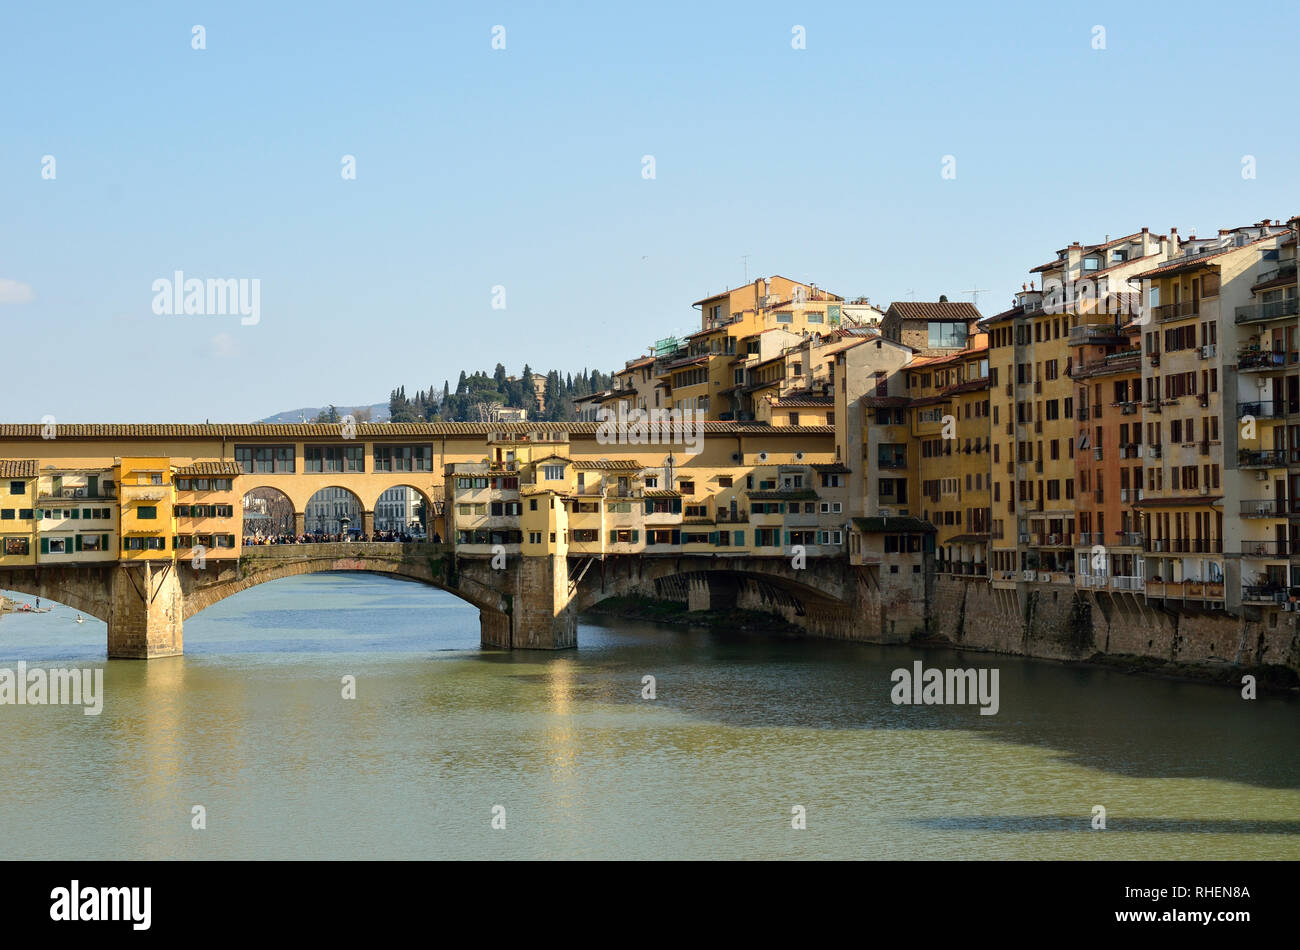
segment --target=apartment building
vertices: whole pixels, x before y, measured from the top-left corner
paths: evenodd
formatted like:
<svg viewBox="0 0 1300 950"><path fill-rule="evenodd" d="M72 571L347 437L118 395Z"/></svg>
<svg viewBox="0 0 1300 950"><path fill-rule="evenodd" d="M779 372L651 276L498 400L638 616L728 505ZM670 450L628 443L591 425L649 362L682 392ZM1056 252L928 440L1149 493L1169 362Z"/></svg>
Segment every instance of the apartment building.
<svg viewBox="0 0 1300 950"><path fill-rule="evenodd" d="M169 549L171 539L177 534L173 505L174 490L171 461L166 457L128 458L124 456L114 470L114 480L118 487L120 511L119 518L121 541L120 561L171 560L174 554Z"/></svg>
<svg viewBox="0 0 1300 950"><path fill-rule="evenodd" d="M916 465L906 465L907 446L881 444L877 448L879 466L905 464L909 479L909 489L920 517L935 526L936 570L940 573L986 576L991 533L992 443L990 432L990 390L987 334L979 332L970 337L971 347L948 356L913 359L906 367L908 438L915 448Z"/></svg>
<svg viewBox="0 0 1300 950"><path fill-rule="evenodd" d="M0 459L0 553L0 566L28 566L36 563L37 543L36 539L37 461L33 459Z"/></svg>
<svg viewBox="0 0 1300 950"><path fill-rule="evenodd" d="M51 467L40 473L37 483L36 515L39 528L38 564L92 563L117 560L119 547L118 498L113 469L71 469Z"/></svg>
<svg viewBox="0 0 1300 950"><path fill-rule="evenodd" d="M1289 227L1266 221L1247 227L1223 230L1212 238L1179 240L1173 231L1169 261L1138 275L1150 283L1143 338L1145 415L1148 445L1145 492L1134 505L1141 513L1146 556L1144 562L1146 600L1242 613L1243 606L1274 611L1289 603L1289 527L1285 513L1288 483L1288 433L1285 401L1286 370L1259 356L1268 347L1287 345L1285 303L1287 283L1272 284L1295 234ZM1234 363L1244 358L1245 372ZM1242 518L1243 507L1255 512Z"/></svg>

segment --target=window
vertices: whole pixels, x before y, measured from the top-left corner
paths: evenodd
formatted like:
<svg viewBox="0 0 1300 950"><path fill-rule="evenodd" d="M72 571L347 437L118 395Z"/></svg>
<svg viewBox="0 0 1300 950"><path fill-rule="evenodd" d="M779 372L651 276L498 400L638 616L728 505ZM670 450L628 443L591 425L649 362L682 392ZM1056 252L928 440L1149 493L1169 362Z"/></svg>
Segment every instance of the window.
<svg viewBox="0 0 1300 950"><path fill-rule="evenodd" d="M137 518L142 519L157 519L157 506L149 506L139 505L136 509Z"/></svg>
<svg viewBox="0 0 1300 950"><path fill-rule="evenodd" d="M718 483L720 488L728 488L732 487L733 481L732 476L719 476Z"/></svg>
<svg viewBox="0 0 1300 950"><path fill-rule="evenodd" d="M21 495L25 494L25 483L22 481L11 481L9 484L9 494L14 495Z"/></svg>
<svg viewBox="0 0 1300 950"><path fill-rule="evenodd" d="M563 480L564 476L564 465L547 465L543 467L543 476L545 480Z"/></svg>
<svg viewBox="0 0 1300 950"><path fill-rule="evenodd" d="M966 346L967 332L967 327L965 323L948 321L929 321L928 326L928 346L938 348L962 348Z"/></svg>

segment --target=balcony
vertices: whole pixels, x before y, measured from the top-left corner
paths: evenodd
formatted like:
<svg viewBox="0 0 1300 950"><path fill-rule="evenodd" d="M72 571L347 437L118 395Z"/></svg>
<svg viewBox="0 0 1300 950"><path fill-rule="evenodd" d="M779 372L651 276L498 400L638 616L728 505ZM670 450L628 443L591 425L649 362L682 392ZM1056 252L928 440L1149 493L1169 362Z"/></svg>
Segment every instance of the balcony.
<svg viewBox="0 0 1300 950"><path fill-rule="evenodd" d="M725 509L719 509L716 513L716 524L749 523L749 514L748 510L742 510L732 511Z"/></svg>
<svg viewBox="0 0 1300 950"><path fill-rule="evenodd" d="M1271 499L1263 499L1261 500L1245 500L1240 502L1240 516L1244 518L1263 518L1286 517L1286 502L1281 502Z"/></svg>
<svg viewBox="0 0 1300 950"><path fill-rule="evenodd" d="M1196 317L1199 315L1199 301L1182 301L1158 306L1152 309L1152 314L1156 322L1166 322Z"/></svg>
<svg viewBox="0 0 1300 950"><path fill-rule="evenodd" d="M1144 582L1143 578L1135 576L1127 576L1120 575L1110 577L1110 588L1115 590L1134 591L1138 591L1144 589Z"/></svg>
<svg viewBox="0 0 1300 950"><path fill-rule="evenodd" d="M1238 456L1238 469L1273 469L1286 467L1286 452L1282 450L1240 450Z"/></svg>
<svg viewBox="0 0 1300 950"><path fill-rule="evenodd" d="M1267 351L1256 348L1248 348L1239 352L1237 356L1237 367L1239 372L1271 372L1284 370L1287 363L1287 356L1284 352L1276 351Z"/></svg>
<svg viewBox="0 0 1300 950"><path fill-rule="evenodd" d="M1237 325L1259 322L1264 322L1289 316L1296 315L1300 310L1300 297L1292 297L1283 300L1266 303L1246 305L1235 308L1234 315L1234 321Z"/></svg>
<svg viewBox="0 0 1300 950"><path fill-rule="evenodd" d="M1127 338L1118 324L1088 324L1070 328L1069 345L1073 346L1090 344L1121 343L1126 342Z"/></svg>
<svg viewBox="0 0 1300 950"><path fill-rule="evenodd" d="M901 470L907 468L907 462L905 457L891 457L887 458L878 458L877 465L878 469L893 470Z"/></svg>
<svg viewBox="0 0 1300 950"><path fill-rule="evenodd" d="M1280 418L1286 415L1286 407L1282 400L1276 399L1266 401L1246 402L1238 404L1238 412L1239 420L1249 416L1258 419Z"/></svg>
<svg viewBox="0 0 1300 950"><path fill-rule="evenodd" d="M1126 547L1143 547L1145 540L1143 532L1123 531L1118 532L1119 541L1117 546Z"/></svg>
<svg viewBox="0 0 1300 950"><path fill-rule="evenodd" d="M1260 558L1277 558L1288 557L1290 545L1287 540L1264 540L1262 541L1242 541L1240 553L1243 557Z"/></svg>
<svg viewBox="0 0 1300 950"><path fill-rule="evenodd" d="M1268 583L1261 585L1242 585L1242 603L1285 603L1288 599L1288 590L1280 584L1272 583Z"/></svg>

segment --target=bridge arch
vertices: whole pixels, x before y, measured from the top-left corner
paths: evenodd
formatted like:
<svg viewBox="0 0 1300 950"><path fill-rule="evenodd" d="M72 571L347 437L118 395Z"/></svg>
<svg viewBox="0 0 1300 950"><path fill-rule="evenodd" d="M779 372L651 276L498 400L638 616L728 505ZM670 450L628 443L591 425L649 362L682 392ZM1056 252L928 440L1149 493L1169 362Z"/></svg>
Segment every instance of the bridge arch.
<svg viewBox="0 0 1300 950"><path fill-rule="evenodd" d="M111 615L113 595L111 573L115 565L100 568L70 567L37 567L7 571L0 582L3 589L25 594L55 604L61 604L85 615L107 623Z"/></svg>
<svg viewBox="0 0 1300 950"><path fill-rule="evenodd" d="M261 486L250 489L244 493L241 501L243 512L243 535L244 539L297 534L296 515L299 511L291 497L281 489L273 486Z"/></svg>
<svg viewBox="0 0 1300 950"><path fill-rule="evenodd" d="M304 531L310 535L336 535L346 533L356 535L369 532L364 522L364 515L374 509L364 508L361 498L355 491L340 484L333 484L319 489L308 498L302 512L304 516Z"/></svg>
<svg viewBox="0 0 1300 950"><path fill-rule="evenodd" d="M772 613L821 636L846 636L871 595L855 572L838 562L821 564L819 559L810 559L806 568L794 568L788 558L773 558L689 556L648 559L626 556L610 558L598 565L570 564L570 577L577 577L574 607L581 612L611 597L634 595L685 602L691 611L749 609Z"/></svg>
<svg viewBox="0 0 1300 950"><path fill-rule="evenodd" d="M369 543L335 542L331 543L279 544L246 547L238 565L198 570L188 563L178 564L181 589L184 595L184 617L188 618L236 593L279 579L317 573L365 573L414 581L448 592L484 613L504 616L510 605L495 588L460 573L448 549L437 545L393 542Z"/></svg>

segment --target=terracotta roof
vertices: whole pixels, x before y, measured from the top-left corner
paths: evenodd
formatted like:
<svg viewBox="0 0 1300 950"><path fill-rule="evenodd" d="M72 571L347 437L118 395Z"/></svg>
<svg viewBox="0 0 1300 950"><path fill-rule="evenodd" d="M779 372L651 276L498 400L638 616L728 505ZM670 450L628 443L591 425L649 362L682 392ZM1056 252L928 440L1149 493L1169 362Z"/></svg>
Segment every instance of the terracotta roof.
<svg viewBox="0 0 1300 950"><path fill-rule="evenodd" d="M33 477L37 475L37 459L0 459L0 477L9 478L22 478Z"/></svg>
<svg viewBox="0 0 1300 950"><path fill-rule="evenodd" d="M938 529L927 521L912 517L856 517L851 520L856 528L863 532L870 533L894 532L903 533L934 533Z"/></svg>
<svg viewBox="0 0 1300 950"><path fill-rule="evenodd" d="M813 489L787 489L785 490L747 490L745 494L752 500L815 500L819 497Z"/></svg>
<svg viewBox="0 0 1300 950"><path fill-rule="evenodd" d="M639 470L643 467L639 462L629 459L602 459L598 460L582 460L573 462L576 470L614 470L618 471L633 470Z"/></svg>
<svg viewBox="0 0 1300 950"><path fill-rule="evenodd" d="M990 387L990 377L982 377L977 379L971 380L945 388L942 392L943 395L947 396L982 390Z"/></svg>
<svg viewBox="0 0 1300 950"><path fill-rule="evenodd" d="M227 475L235 476L244 473L239 464L233 461L199 461L186 466L176 466L175 475L182 476Z"/></svg>
<svg viewBox="0 0 1300 950"><path fill-rule="evenodd" d="M1138 232L1097 244L1081 246L1081 254L1105 250L1120 244L1132 242L1140 238L1143 232ZM1072 246L1061 249L1058 253L1058 258L1046 264L1030 269L1031 273L1055 269L1065 265L1067 260L1059 256L1066 254ZM1160 235L1151 235L1155 240L1168 240Z"/></svg>
<svg viewBox="0 0 1300 950"><path fill-rule="evenodd" d="M1223 495L1212 496L1173 497L1159 498L1145 498L1132 503L1132 507L1138 508L1157 507L1174 507L1178 506L1191 507L1198 507L1215 503L1222 500Z"/></svg>
<svg viewBox="0 0 1300 950"><path fill-rule="evenodd" d="M243 423L195 424L83 424L61 423L58 428L59 439L97 440L164 439L298 439L340 437L339 424L296 423L292 424ZM484 437L497 432L522 435L538 432L560 432L581 436L595 436L603 423L595 422L537 422L357 423L356 430L357 439L410 438L434 438L455 436ZM710 421L703 423L705 435L753 434L771 431L773 427L763 422L734 422ZM0 440L36 441L41 439L42 424L0 424ZM799 427L806 434L834 433L833 427Z"/></svg>
<svg viewBox="0 0 1300 950"><path fill-rule="evenodd" d="M678 498L682 497L681 492L675 490L665 489L646 489L643 494L646 498Z"/></svg>
<svg viewBox="0 0 1300 950"><path fill-rule="evenodd" d="M790 407L794 408L805 407L833 407L835 402L834 397L815 395L792 395L776 399L772 405L783 408Z"/></svg>
<svg viewBox="0 0 1300 950"><path fill-rule="evenodd" d="M555 460L568 464L574 461L568 456L563 456L556 453L551 454L531 460L533 464L541 464L548 461Z"/></svg>
<svg viewBox="0 0 1300 950"><path fill-rule="evenodd" d="M947 301L943 302L924 302L908 301L891 303L885 314L898 316L904 319L944 320L957 320L968 321L980 319L981 315L972 303Z"/></svg>
<svg viewBox="0 0 1300 950"><path fill-rule="evenodd" d="M1283 236L1279 231L1275 233L1261 237L1242 245L1234 245L1211 253L1201 254L1191 257L1176 258L1151 269L1134 275L1134 279L1148 278L1154 276L1171 276L1177 273L1195 270L1224 256L1266 242L1276 240Z"/></svg>
<svg viewBox="0 0 1300 950"><path fill-rule="evenodd" d="M849 468L841 463L836 462L834 463L814 463L812 468L820 473L829 474L847 474L851 472Z"/></svg>
<svg viewBox="0 0 1300 950"><path fill-rule="evenodd" d="M900 396L888 396L884 397L867 395L862 397L860 401L864 407L871 408L894 408L907 407L912 402L908 397Z"/></svg>

